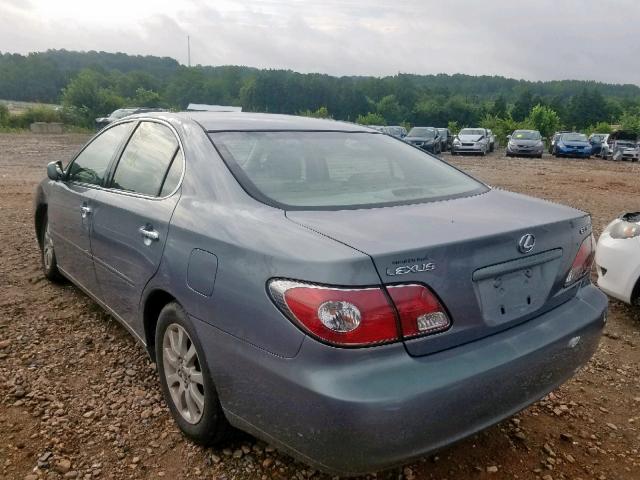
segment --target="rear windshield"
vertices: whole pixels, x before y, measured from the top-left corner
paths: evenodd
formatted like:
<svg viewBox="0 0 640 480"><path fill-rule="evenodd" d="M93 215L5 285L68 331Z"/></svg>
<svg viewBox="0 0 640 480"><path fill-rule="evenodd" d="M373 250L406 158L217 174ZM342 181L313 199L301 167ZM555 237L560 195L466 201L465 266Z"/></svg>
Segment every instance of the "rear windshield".
<svg viewBox="0 0 640 480"><path fill-rule="evenodd" d="M487 189L484 185L441 161L413 147L386 135L371 133L286 131L282 132L223 132L209 133L212 141L238 180L247 191L259 200L285 208L311 209L358 208L429 201L481 193Z"/></svg>

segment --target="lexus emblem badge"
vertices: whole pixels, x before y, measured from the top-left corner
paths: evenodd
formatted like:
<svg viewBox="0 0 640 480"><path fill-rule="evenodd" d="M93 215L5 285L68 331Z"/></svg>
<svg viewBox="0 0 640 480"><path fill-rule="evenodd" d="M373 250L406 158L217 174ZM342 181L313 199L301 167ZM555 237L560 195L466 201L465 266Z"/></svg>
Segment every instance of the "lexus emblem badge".
<svg viewBox="0 0 640 480"><path fill-rule="evenodd" d="M532 251L535 245L535 239L534 235L530 234L524 234L520 239L518 243L518 248L520 252L524 254L528 253Z"/></svg>

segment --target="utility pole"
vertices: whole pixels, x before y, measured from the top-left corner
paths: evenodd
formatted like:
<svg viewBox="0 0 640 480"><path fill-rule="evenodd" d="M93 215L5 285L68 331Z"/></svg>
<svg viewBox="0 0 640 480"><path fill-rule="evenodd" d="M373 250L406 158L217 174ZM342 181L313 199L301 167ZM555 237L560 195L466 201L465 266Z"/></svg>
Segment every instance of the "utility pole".
<svg viewBox="0 0 640 480"><path fill-rule="evenodd" d="M188 56L188 67L191 67L190 49L190 37L188 34L187 38L187 42Z"/></svg>

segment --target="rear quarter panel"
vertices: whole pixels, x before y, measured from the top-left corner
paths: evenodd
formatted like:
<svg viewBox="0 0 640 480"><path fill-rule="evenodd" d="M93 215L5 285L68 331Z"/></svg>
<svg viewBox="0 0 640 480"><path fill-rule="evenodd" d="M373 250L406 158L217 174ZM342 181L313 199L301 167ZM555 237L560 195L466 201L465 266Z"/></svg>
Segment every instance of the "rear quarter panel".
<svg viewBox="0 0 640 480"><path fill-rule="evenodd" d="M267 294L266 283L272 277L290 278L320 283L346 285L366 285L379 284L379 278L369 257L353 249L287 220L283 211L266 206L252 199L245 193L219 157L206 135L197 124L184 127L186 168L181 197L173 216L163 257L159 270L146 289L146 295L157 289L163 289L175 296L190 315L245 342L282 357L295 357L305 335L276 308ZM189 259L194 249L212 253L217 259L217 271L199 270L198 275L209 275L211 278L187 279ZM214 282L210 296L190 288L189 284L210 284Z"/></svg>

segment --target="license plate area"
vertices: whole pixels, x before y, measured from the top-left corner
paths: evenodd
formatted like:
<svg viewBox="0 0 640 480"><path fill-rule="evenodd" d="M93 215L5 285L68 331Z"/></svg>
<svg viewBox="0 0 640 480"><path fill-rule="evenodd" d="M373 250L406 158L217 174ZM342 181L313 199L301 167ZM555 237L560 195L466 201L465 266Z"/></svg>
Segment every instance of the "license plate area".
<svg viewBox="0 0 640 480"><path fill-rule="evenodd" d="M477 298L480 304L485 323L490 326L494 326L506 323L529 314L541 308L547 300L554 282L557 276L562 254L561 248L536 255L477 270L473 276Z"/></svg>

